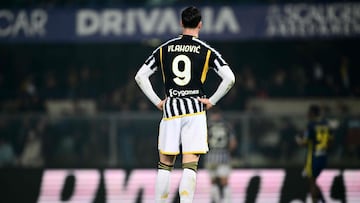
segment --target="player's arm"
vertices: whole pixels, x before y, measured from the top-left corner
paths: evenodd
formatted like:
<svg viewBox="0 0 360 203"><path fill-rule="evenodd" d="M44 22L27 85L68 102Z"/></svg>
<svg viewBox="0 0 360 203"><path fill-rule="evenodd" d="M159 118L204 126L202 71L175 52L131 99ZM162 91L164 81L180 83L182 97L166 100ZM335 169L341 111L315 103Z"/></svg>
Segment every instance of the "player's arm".
<svg viewBox="0 0 360 203"><path fill-rule="evenodd" d="M206 105L206 109L209 109L217 103L231 88L234 85L235 81L235 77L232 71L228 65L225 65L214 71L222 78L222 80L217 89L214 93L209 99L205 98L199 98L199 101Z"/></svg>
<svg viewBox="0 0 360 203"><path fill-rule="evenodd" d="M150 77L156 70L156 68L151 68L154 64L154 59L152 59L148 62L144 63L138 71L135 77L135 79L137 83L140 88L149 99L158 109L162 110L162 106L164 101L160 99L158 95L155 92L150 81Z"/></svg>
<svg viewBox="0 0 360 203"><path fill-rule="evenodd" d="M215 71L222 79L222 80L217 89L211 97L210 95L209 101L212 105L216 105L216 104L231 88L234 84L235 82L235 78L234 74L228 65L225 65L215 69Z"/></svg>
<svg viewBox="0 0 360 203"><path fill-rule="evenodd" d="M301 146L304 146L308 144L308 133L306 130L303 135L296 135L295 138L296 143Z"/></svg>
<svg viewBox="0 0 360 203"><path fill-rule="evenodd" d="M218 87L214 93L214 94L209 97L209 99L205 98L203 99L199 99L200 101L206 105L206 109L208 109L215 105L231 88L234 84L235 82L235 78L234 74L228 65L223 59L221 55L216 51L212 50L209 62L209 67L212 67L217 74L218 75L219 75L222 80Z"/></svg>

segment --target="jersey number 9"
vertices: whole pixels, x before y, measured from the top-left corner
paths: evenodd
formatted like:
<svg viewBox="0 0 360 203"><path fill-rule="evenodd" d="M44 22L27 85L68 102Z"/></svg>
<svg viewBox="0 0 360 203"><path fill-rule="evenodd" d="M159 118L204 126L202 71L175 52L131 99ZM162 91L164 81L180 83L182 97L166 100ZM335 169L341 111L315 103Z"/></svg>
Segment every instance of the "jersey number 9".
<svg viewBox="0 0 360 203"><path fill-rule="evenodd" d="M317 142L318 142L316 146L316 150L326 150L328 146L329 136L330 138L329 128L326 126L319 126L317 127L316 128L316 138Z"/></svg>
<svg viewBox="0 0 360 203"><path fill-rule="evenodd" d="M178 55L173 59L172 66L172 70L175 76L176 76L173 80L176 84L180 86L184 86L188 84L190 82L191 78L191 61L189 57L185 55ZM180 70L179 65L180 61L184 63L184 67L183 70Z"/></svg>

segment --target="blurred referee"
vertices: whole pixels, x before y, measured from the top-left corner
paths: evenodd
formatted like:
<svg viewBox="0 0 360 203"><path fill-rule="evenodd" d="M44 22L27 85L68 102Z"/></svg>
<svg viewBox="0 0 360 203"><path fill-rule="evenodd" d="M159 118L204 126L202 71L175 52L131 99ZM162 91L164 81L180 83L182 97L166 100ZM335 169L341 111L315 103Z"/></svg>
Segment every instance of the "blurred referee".
<svg viewBox="0 0 360 203"><path fill-rule="evenodd" d="M207 135L207 124L205 111L217 103L229 90L233 85L235 81L234 74L219 52L198 38L199 32L202 26L201 11L195 7L191 6L184 9L181 14L181 18L182 34L164 43L155 49L138 71L135 77L136 82L144 93L157 108L163 111L163 117L160 123L159 129L158 146L159 154L158 171L155 194L156 202L166 202L168 198L170 179L170 173L173 168L175 162L176 156L182 152L182 164L183 172L179 187L180 202L185 203L192 202L196 185L196 175L200 154L206 154L208 150ZM209 97L206 96L203 87L207 76L208 70L214 70L222 79L216 91ZM161 99L154 90L150 81L149 77L157 71L161 72L166 95L164 99Z"/></svg>

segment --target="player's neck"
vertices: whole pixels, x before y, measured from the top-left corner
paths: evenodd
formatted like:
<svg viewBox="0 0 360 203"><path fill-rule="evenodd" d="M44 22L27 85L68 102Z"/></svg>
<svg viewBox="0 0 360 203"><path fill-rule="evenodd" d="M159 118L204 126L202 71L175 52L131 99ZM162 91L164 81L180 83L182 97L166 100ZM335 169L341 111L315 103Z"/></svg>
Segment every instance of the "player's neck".
<svg viewBox="0 0 360 203"><path fill-rule="evenodd" d="M182 34L184 35L188 35L196 37L198 37L199 33L199 29L197 28L184 28Z"/></svg>

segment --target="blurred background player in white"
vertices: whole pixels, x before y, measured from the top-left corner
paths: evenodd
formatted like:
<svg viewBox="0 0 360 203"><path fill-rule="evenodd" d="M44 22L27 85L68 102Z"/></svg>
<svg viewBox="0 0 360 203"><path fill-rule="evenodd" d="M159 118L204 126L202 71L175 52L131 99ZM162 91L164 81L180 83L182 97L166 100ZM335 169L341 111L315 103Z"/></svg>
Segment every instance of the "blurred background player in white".
<svg viewBox="0 0 360 203"><path fill-rule="evenodd" d="M211 180L211 203L231 203L231 191L228 185L228 179L231 172L231 155L237 147L237 140L233 128L229 122L224 119L222 114L219 108L213 108L209 114L208 127L208 139L210 151L205 155L205 166L209 173Z"/></svg>
<svg viewBox="0 0 360 203"><path fill-rule="evenodd" d="M158 171L155 194L156 202L167 202L169 194L170 174L174 166L176 156L182 152L182 164L183 172L179 187L180 203L189 203L193 201L196 185L196 175L200 154L206 154L208 151L207 134L207 120L205 112L218 102L230 89L233 85L235 81L235 77L229 66L218 52L207 44L198 38L199 32L202 26L201 11L195 7L191 6L184 9L181 14L182 35L166 42L159 46L145 62L137 73L135 77L136 82L144 93L157 108L163 111L163 117L160 123L158 143L159 156ZM208 70L212 70L219 75L222 80L215 91L208 99L203 87L207 76ZM160 99L154 90L150 81L149 77L158 70L162 73L162 77L166 96L165 99Z"/></svg>

